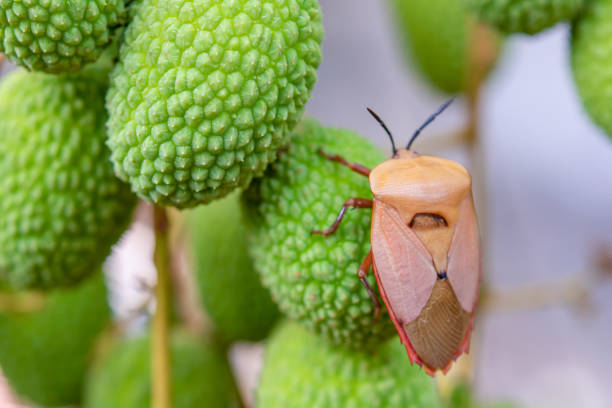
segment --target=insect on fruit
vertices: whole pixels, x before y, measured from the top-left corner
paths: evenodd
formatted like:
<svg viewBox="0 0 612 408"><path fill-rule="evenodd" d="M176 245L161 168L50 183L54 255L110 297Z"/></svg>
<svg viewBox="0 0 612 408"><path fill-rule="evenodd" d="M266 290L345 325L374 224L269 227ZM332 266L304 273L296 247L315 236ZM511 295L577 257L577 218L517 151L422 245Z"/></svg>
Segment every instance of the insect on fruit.
<svg viewBox="0 0 612 408"><path fill-rule="evenodd" d="M340 156L326 153L319 149L319 153L330 160L343 164L358 173L368 177L374 199L348 198L332 226L324 231L315 230L311 233L327 236L335 232L348 208L372 208L371 249L358 270L359 278L366 288L375 306L375 316L380 315L380 303L365 278L372 265L381 296L411 361L422 366L431 376L438 370L446 373L455 359L468 349L481 274L479 233L471 190L471 178L464 166L450 160L419 154L409 149L422 130L450 104L451 100L442 106L416 130L406 148L397 150L391 133L385 124L372 110L368 110L388 134L393 148L393 156L371 170L359 164L350 163Z"/></svg>

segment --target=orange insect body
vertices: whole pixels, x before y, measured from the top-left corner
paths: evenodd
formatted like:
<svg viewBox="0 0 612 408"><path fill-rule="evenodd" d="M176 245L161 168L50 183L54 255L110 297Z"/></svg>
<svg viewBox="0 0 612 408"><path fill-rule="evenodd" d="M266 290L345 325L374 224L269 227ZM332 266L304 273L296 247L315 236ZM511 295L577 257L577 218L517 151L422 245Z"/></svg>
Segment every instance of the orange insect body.
<svg viewBox="0 0 612 408"><path fill-rule="evenodd" d="M439 369L446 373L453 360L468 349L469 340L480 281L480 250L478 230L471 191L471 177L462 166L452 161L430 156L420 156L407 150L399 150L397 156L375 167L368 176L374 197L371 236L373 266L380 292L400 337L408 352L411 361L423 365L430 375Z"/></svg>
<svg viewBox="0 0 612 408"><path fill-rule="evenodd" d="M452 100L444 105L416 131L406 149L396 150L392 135L379 117L368 109L389 135L393 148L393 157L370 170L361 165L348 162L342 157L318 151L329 159L345 165L368 178L374 199L352 198L347 200L333 225L325 231L312 231L327 236L336 231L348 207L372 208L371 249L359 269L359 277L366 288L378 312L380 308L377 298L365 278L372 266L380 292L391 318L412 362L422 365L428 374L432 375L438 370L446 372L457 357L468 350L475 308L478 297L481 273L479 233L471 190L471 177L465 168L456 162L431 156L419 155L408 149L420 131L449 105Z"/></svg>

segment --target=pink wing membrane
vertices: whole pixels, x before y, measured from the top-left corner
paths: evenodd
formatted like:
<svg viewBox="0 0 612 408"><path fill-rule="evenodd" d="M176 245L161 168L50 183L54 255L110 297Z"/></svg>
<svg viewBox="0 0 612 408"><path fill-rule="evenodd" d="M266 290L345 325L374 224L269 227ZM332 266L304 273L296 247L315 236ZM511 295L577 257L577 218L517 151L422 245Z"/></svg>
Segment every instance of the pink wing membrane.
<svg viewBox="0 0 612 408"><path fill-rule="evenodd" d="M448 260L447 275L450 283L463 309L469 313L472 313L477 300L479 288L481 271L481 261L479 232L472 198L469 194L462 202L458 219L450 246Z"/></svg>
<svg viewBox="0 0 612 408"><path fill-rule="evenodd" d="M409 323L417 318L426 304L432 292L437 276L431 256L414 232L405 225L398 212L394 207L379 200L375 200L372 223L372 254L380 285L384 290L387 306L400 324Z"/></svg>

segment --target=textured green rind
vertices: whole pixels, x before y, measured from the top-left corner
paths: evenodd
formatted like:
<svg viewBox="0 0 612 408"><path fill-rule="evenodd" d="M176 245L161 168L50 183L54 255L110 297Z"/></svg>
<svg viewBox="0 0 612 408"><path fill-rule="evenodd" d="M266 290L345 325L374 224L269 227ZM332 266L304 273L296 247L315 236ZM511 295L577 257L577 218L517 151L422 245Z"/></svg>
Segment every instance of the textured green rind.
<svg viewBox="0 0 612 408"><path fill-rule="evenodd" d="M5 281L14 288L45 288L76 283L96 270L126 227L136 200L129 187L114 176L109 151L106 145L104 97L106 85L97 80L104 77L99 72L91 76L77 75L63 76L17 71L6 77L0 84L0 194L0 281Z"/></svg>
<svg viewBox="0 0 612 408"><path fill-rule="evenodd" d="M132 21L126 30L119 61L112 74L107 100L111 149L116 171L143 198L158 204L184 208L207 202L223 196L238 187L244 187L276 157L276 151L286 140L286 135L300 118L316 79L316 70L321 60L321 42L323 34L320 8L316 0L144 0L134 5Z"/></svg>
<svg viewBox="0 0 612 408"><path fill-rule="evenodd" d="M192 255L196 280L202 302L219 335L228 341L246 340L259 341L266 336L279 317L279 312L268 291L262 285L260 279L248 254L246 232L242 217L242 211L239 200L240 194L236 192L224 198L193 210L188 214L188 226L190 230Z"/></svg>
<svg viewBox="0 0 612 408"><path fill-rule="evenodd" d="M331 346L321 338L306 331L294 323L289 323L278 329L268 343L265 354L264 365L256 395L256 406L264 408L315 408L332 407L355 408L373 407L382 408L408 407L413 408L435 408L441 406L435 387L435 382L430 378L416 365L412 366L401 343L395 339L370 352L354 351L338 346Z"/></svg>
<svg viewBox="0 0 612 408"><path fill-rule="evenodd" d="M224 355L210 345L197 338L182 332L174 331L171 338L172 380L172 396L174 408L194 408L198 407L215 408L232 408L236 399L229 365ZM102 360L97 361L87 379L84 408L142 408L151 407L150 336L119 341Z"/></svg>
<svg viewBox="0 0 612 408"><path fill-rule="evenodd" d="M479 18L495 27L501 31L509 33L519 33L535 34L564 20L569 20L578 14L585 4L587 0L467 0L463 0L466 6L476 14Z"/></svg>
<svg viewBox="0 0 612 408"><path fill-rule="evenodd" d="M571 65L575 82L585 109L595 123L603 129L612 138L612 76L611 66L612 62L612 0L591 0L584 13L572 25L571 52Z"/></svg>
<svg viewBox="0 0 612 408"><path fill-rule="evenodd" d="M85 64L96 61L104 48L110 43L114 28L124 22L126 15L124 0L0 0L0 50L12 61L31 70L53 73L72 72L79 71Z"/></svg>
<svg viewBox="0 0 612 408"><path fill-rule="evenodd" d="M4 374L12 387L19 396L42 406L53 407L77 404L81 402L83 381L96 339L108 322L110 313L107 305L104 281L100 272L77 287L53 291L49 295L42 310L20 314L0 312L0 365Z"/></svg>
<svg viewBox="0 0 612 408"><path fill-rule="evenodd" d="M248 208L247 218L250 225L250 252L255 262L256 269L284 313L334 342L361 348L376 345L393 334L394 330L386 311L375 323L372 302L357 276L358 267L369 251L371 209L348 211L336 233L326 238L321 235L311 235L311 229L324 229L331 225L346 199L353 197L371 198L368 179L324 158L315 152L319 147L330 153L339 154L349 160L372 167L384 160L382 153L363 138L348 130L323 128L312 119L302 122L291 136L289 147L279 155L278 161L271 165L264 178L255 181L245 195ZM376 288L375 279L371 273L369 280L371 287Z"/></svg>
<svg viewBox="0 0 612 408"><path fill-rule="evenodd" d="M455 93L464 91L468 72L469 44L469 31L473 23L464 10L460 0L391 0L397 26L409 58L434 86L447 93Z"/></svg>

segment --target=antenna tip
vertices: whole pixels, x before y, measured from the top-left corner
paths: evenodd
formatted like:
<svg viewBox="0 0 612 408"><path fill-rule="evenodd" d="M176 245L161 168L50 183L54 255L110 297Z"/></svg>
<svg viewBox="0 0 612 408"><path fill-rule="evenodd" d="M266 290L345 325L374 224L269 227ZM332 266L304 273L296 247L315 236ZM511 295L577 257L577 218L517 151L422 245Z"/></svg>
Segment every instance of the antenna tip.
<svg viewBox="0 0 612 408"><path fill-rule="evenodd" d="M382 125L383 125L383 129L385 127L382 120L371 108L367 107L366 108L366 109L375 119L378 122Z"/></svg>

